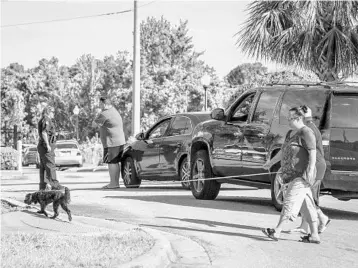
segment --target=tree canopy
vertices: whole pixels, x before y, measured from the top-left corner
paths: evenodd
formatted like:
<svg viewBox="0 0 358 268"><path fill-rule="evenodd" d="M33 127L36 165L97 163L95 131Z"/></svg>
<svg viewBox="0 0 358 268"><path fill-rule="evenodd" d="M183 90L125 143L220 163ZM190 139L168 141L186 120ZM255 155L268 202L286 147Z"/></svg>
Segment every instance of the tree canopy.
<svg viewBox="0 0 358 268"><path fill-rule="evenodd" d="M342 79L353 74L358 65L358 1L284 1L254 1L248 5L249 17L238 34L237 44L250 56L287 65L296 65L307 70L311 70L323 81L330 81Z"/></svg>

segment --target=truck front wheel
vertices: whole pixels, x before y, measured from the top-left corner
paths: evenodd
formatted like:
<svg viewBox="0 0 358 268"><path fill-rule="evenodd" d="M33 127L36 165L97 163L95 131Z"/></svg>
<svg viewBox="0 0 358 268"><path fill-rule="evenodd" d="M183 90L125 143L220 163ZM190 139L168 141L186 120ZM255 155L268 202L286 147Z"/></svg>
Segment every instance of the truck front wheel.
<svg viewBox="0 0 358 268"><path fill-rule="evenodd" d="M195 153L193 158L192 158L190 174L190 180L197 180L190 182L190 186L193 196L197 199L210 200L214 200L217 196L220 190L221 184L214 180L205 180L214 177L210 163L208 154L206 150L200 150Z"/></svg>

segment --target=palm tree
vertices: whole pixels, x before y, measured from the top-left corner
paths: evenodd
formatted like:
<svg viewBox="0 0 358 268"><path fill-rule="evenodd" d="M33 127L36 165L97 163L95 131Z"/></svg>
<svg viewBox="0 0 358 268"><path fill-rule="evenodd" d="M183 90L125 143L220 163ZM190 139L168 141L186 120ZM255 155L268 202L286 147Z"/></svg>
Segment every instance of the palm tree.
<svg viewBox="0 0 358 268"><path fill-rule="evenodd" d="M353 74L358 65L358 1L299 1L257 1L250 3L248 8L249 16L242 29L237 33L238 37L237 43L247 55L287 65L294 65L314 72L323 81L330 81L339 80Z"/></svg>

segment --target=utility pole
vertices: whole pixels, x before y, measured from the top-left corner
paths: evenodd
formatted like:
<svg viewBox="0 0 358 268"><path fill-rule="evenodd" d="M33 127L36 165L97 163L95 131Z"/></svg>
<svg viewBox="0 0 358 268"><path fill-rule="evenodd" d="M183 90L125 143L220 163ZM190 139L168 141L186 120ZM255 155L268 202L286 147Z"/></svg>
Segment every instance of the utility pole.
<svg viewBox="0 0 358 268"><path fill-rule="evenodd" d="M138 15L137 0L134 0L134 35L133 58L133 83L132 106L132 135L137 135L140 131L140 32L138 20Z"/></svg>

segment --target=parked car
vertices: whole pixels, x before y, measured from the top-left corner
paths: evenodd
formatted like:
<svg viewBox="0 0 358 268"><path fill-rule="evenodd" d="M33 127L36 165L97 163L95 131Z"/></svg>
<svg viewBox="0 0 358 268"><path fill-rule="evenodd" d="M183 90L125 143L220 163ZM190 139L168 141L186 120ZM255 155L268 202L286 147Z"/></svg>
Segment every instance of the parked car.
<svg viewBox="0 0 358 268"><path fill-rule="evenodd" d="M29 145L31 146L27 146L23 149L22 162L22 166L28 166L33 164L37 164L36 158L37 156L37 147L34 145Z"/></svg>
<svg viewBox="0 0 358 268"><path fill-rule="evenodd" d="M24 154L26 149L30 147L34 147L38 146L35 144L22 144L22 153Z"/></svg>
<svg viewBox="0 0 358 268"><path fill-rule="evenodd" d="M55 153L55 163L57 167L69 166L73 166L82 167L84 162L82 154L79 148L79 146L76 140L61 140L56 142L56 146L54 151ZM38 169L39 167L39 155L37 155L37 161L36 165Z"/></svg>
<svg viewBox="0 0 358 268"><path fill-rule="evenodd" d="M55 153L55 160L56 166L60 167L63 166L75 166L82 167L83 165L83 157L81 152L79 148L79 144L74 140L61 140L56 142L56 147L54 151Z"/></svg>
<svg viewBox="0 0 358 268"><path fill-rule="evenodd" d="M195 112L191 113L180 113L162 118L150 128L147 132L136 135L136 141L127 145L124 150L121 166L122 177L126 188L135 188L139 187L142 179L151 180L177 180L181 181L184 188L189 189L189 183L187 181L189 177L189 172L187 158L189 145L192 138L192 131L197 124L203 121L210 119L210 113L206 112Z"/></svg>
<svg viewBox="0 0 358 268"><path fill-rule="evenodd" d="M329 193L341 200L358 199L358 87L341 84L317 83L319 84L274 84L261 88L246 91L240 97L225 110L220 108L213 110L211 114L212 120L201 123L194 129L190 151L191 179L200 179L191 183L192 194L198 199L215 199L219 193L221 183L230 183L253 186L261 188L271 188L271 196L274 206L279 210L282 206L282 197L281 186L276 178L275 174L258 175L249 177L247 175L267 172L263 167L264 163L275 155L280 149L287 131L289 130L287 116L289 109L304 104L312 109L314 122L319 128L322 134L327 169L321 187L321 192ZM225 177L232 176L232 178L213 180L199 180L214 177ZM280 163L272 167L271 172L279 171Z"/></svg>

